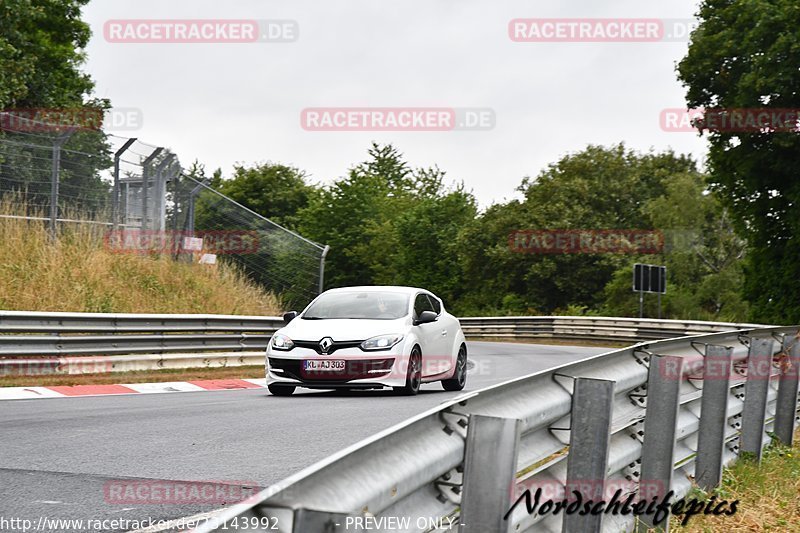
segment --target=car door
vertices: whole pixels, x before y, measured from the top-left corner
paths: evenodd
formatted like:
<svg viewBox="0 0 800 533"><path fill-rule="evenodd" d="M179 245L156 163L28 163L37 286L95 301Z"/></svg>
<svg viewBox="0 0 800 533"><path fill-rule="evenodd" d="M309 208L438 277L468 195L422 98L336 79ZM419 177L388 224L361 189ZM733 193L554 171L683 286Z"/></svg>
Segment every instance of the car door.
<svg viewBox="0 0 800 533"><path fill-rule="evenodd" d="M414 309L414 319L418 317L422 311L432 311L438 314L440 318L433 322L416 326L419 330L418 335L422 346L423 360L423 377L435 375L448 371L451 365L449 359L448 338L450 334L441 319L441 305L436 300L425 293L418 293L415 298Z"/></svg>
<svg viewBox="0 0 800 533"><path fill-rule="evenodd" d="M444 310L442 302L434 294L428 294L430 300L439 318L436 323L440 325L440 335L439 340L441 343L437 353L441 354L443 360L441 364L446 370L450 370L455 363L456 355L456 348L455 344L459 338L460 324L457 319Z"/></svg>

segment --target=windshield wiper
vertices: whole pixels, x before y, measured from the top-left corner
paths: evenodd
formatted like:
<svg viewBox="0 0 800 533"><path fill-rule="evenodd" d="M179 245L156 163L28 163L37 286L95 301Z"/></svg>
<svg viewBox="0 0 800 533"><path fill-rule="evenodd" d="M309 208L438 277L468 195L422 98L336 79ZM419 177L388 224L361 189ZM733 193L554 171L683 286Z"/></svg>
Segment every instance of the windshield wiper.
<svg viewBox="0 0 800 533"><path fill-rule="evenodd" d="M301 318L305 320L322 320L326 319L324 317L312 316L302 316Z"/></svg>

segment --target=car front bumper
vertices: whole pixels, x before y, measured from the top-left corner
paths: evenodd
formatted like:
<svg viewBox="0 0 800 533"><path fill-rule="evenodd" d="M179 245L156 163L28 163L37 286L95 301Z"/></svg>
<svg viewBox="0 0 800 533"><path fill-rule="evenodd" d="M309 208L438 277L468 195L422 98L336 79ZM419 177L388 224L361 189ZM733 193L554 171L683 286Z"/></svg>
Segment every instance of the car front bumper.
<svg viewBox="0 0 800 533"><path fill-rule="evenodd" d="M396 353L384 352L369 353L365 352L344 354L336 353L329 356L321 356L313 352L303 353L282 352L271 350L267 353L266 368L266 385L275 384L295 385L300 387L320 389L343 388L367 388L400 387L405 385L406 377L406 358ZM344 361L344 368L335 370L307 370L304 363L309 360L322 361Z"/></svg>

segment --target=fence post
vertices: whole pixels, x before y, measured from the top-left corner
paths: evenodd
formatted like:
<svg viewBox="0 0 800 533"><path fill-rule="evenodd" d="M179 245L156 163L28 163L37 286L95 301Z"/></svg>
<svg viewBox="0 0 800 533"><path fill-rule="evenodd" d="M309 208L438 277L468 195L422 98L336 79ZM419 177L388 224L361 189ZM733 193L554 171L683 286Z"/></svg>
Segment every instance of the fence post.
<svg viewBox="0 0 800 533"><path fill-rule="evenodd" d="M740 454L752 455L755 460L760 462L763 450L764 433L768 392L772 366L773 350L773 339L761 339L751 338L747 362L748 367L742 422L740 449Z"/></svg>
<svg viewBox="0 0 800 533"><path fill-rule="evenodd" d="M116 230L119 223L120 203L120 161L122 154L138 139L134 138L130 138L124 143L122 147L115 152L114 161L114 180L112 202L112 228Z"/></svg>
<svg viewBox="0 0 800 533"><path fill-rule="evenodd" d="M567 457L567 469L565 491L565 499L574 502L573 492L579 492L584 502L590 499L596 501L604 499L604 495L610 438L615 382L607 380L587 378L576 378L572 397L569 453ZM562 523L562 533L583 532L600 532L603 515L586 514L584 517L577 513L565 514Z"/></svg>
<svg viewBox="0 0 800 533"><path fill-rule="evenodd" d="M787 446L792 446L797 412L798 382L798 366L800 362L800 339L796 336L785 335L783 349L789 360L784 360L782 365L776 404L776 412L774 429L776 436L780 442Z"/></svg>
<svg viewBox="0 0 800 533"><path fill-rule="evenodd" d="M166 169L170 167L175 159L175 155L170 153L156 166L156 179L154 197L154 220L158 221L157 231L164 231L166 228L166 194L164 174Z"/></svg>
<svg viewBox="0 0 800 533"><path fill-rule="evenodd" d="M150 164L164 149L158 146L142 163L143 168L142 177L142 219L141 230L147 230L148 225L147 221L148 215L148 208L149 198L148 189L150 177Z"/></svg>
<svg viewBox="0 0 800 533"><path fill-rule="evenodd" d="M698 446L695 467L695 479L698 486L704 490L709 491L718 486L722 479L724 441L728 418L727 411L730 389L729 385L731 372L732 348L716 345L707 345L705 351L704 368L700 418L698 433Z"/></svg>
<svg viewBox="0 0 800 533"><path fill-rule="evenodd" d="M653 354L650 359L647 387L647 404L644 425L644 435L642 449L642 459L639 489L639 500L644 501L656 498L661 502L671 489L674 464L674 454L677 421L680 404L680 389L683 378L683 357ZM647 531L652 528L668 532L669 524L669 516L661 523L655 524L655 514L642 514L639 518L638 531Z"/></svg>
<svg viewBox="0 0 800 533"><path fill-rule="evenodd" d="M187 222L186 227L188 235L193 237L195 229L195 199L199 192L204 189L209 181L208 179L205 179L197 185L190 191L189 198L189 202L187 212Z"/></svg>
<svg viewBox="0 0 800 533"><path fill-rule="evenodd" d="M460 533L504 533L508 531L509 523L504 517L510 507L511 493L515 483L519 438L521 422L515 419L493 417L473 414L469 418L467 432L464 465L463 492L461 502Z"/></svg>
<svg viewBox="0 0 800 533"><path fill-rule="evenodd" d="M322 293L324 290L324 282L325 264L327 253L329 252L330 246L326 244L322 252L320 261L319 276L318 293Z"/></svg>
<svg viewBox="0 0 800 533"><path fill-rule="evenodd" d="M68 128L53 140L52 155L51 186L50 209L50 229L52 237L55 238L57 234L57 224L59 209L58 210L59 190L59 177L60 171L61 149L63 145L71 136L75 128Z"/></svg>

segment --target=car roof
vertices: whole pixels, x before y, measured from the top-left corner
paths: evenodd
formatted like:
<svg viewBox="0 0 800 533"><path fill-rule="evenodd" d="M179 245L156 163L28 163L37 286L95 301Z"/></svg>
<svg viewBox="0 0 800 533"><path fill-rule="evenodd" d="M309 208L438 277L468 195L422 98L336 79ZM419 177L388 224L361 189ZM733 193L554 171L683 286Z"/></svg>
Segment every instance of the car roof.
<svg viewBox="0 0 800 533"><path fill-rule="evenodd" d="M331 289L324 292L394 292L406 294L415 294L421 291L426 292L430 292L428 290L414 287L400 286L383 286L377 285L375 286L364 286L342 287Z"/></svg>

